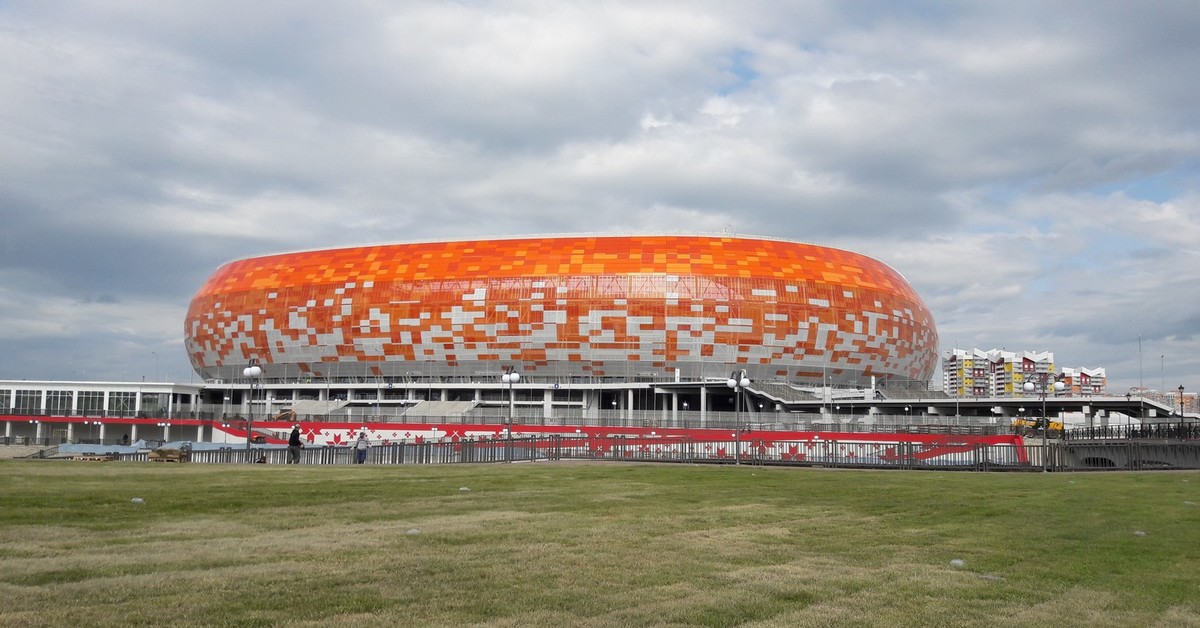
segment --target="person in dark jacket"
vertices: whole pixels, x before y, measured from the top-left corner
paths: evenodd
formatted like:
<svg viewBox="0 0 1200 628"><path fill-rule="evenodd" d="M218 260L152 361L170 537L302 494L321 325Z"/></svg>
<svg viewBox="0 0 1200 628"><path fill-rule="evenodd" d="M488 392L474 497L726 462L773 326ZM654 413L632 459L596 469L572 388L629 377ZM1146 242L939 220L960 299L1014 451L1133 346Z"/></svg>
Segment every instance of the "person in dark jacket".
<svg viewBox="0 0 1200 628"><path fill-rule="evenodd" d="M300 460L300 453L304 446L301 437L298 425L294 426L289 437L288 447L289 457L289 464L299 464Z"/></svg>

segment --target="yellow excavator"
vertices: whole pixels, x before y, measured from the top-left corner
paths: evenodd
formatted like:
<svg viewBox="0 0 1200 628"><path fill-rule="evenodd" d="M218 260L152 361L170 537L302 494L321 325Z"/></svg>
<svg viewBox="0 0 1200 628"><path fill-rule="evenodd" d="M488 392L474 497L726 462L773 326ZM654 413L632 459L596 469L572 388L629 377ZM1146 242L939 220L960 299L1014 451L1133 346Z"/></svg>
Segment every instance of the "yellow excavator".
<svg viewBox="0 0 1200 628"><path fill-rule="evenodd" d="M1014 433L1026 436L1033 436L1041 434L1042 427L1045 423L1046 419L1042 417L1017 417L1012 422L1012 426ZM1064 426L1061 421L1050 420L1047 435L1057 437L1062 435Z"/></svg>

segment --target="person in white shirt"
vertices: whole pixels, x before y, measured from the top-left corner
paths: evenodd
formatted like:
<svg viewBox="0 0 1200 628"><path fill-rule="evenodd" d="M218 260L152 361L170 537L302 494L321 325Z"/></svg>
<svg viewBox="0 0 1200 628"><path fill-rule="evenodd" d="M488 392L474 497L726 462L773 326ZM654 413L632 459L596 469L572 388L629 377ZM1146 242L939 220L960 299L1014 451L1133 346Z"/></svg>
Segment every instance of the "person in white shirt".
<svg viewBox="0 0 1200 628"><path fill-rule="evenodd" d="M369 446L369 442L365 431L360 431L354 444L354 448L356 452L356 464L364 464L366 459L367 453Z"/></svg>

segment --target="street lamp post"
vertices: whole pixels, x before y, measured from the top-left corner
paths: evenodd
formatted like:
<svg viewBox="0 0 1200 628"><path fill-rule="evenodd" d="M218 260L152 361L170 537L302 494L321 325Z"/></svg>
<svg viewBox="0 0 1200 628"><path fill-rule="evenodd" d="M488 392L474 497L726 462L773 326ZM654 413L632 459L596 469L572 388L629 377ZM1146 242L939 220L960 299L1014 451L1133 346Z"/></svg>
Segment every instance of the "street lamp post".
<svg viewBox="0 0 1200 628"><path fill-rule="evenodd" d="M261 388L261 376L263 371L256 358L251 358L247 366L243 370L243 375L250 380L250 397L248 406L246 426L246 462L249 463L253 462L251 455L251 448L253 437L253 408L255 384L254 380L259 378L259 388Z"/></svg>
<svg viewBox="0 0 1200 628"><path fill-rule="evenodd" d="M520 375L513 366L508 366L501 378L502 382L508 384L509 392L509 411L506 430L507 443L506 462L512 462L512 441L513 437L512 430L515 419L515 394L513 385L520 381Z"/></svg>
<svg viewBox="0 0 1200 628"><path fill-rule="evenodd" d="M1184 417L1184 387L1182 384L1178 386L1179 403L1181 421Z"/></svg>
<svg viewBox="0 0 1200 628"><path fill-rule="evenodd" d="M1054 377L1051 383L1050 373L1040 373L1038 385L1031 381L1026 380L1022 388L1027 392L1038 391L1041 399L1042 407L1042 452L1043 472L1048 472L1048 434L1050 423L1047 413L1047 396L1051 388L1057 393L1065 388L1065 384L1061 380L1061 376Z"/></svg>
<svg viewBox="0 0 1200 628"><path fill-rule="evenodd" d="M745 387L750 386L750 381L744 369L740 369L732 372L726 383L735 393L735 465L740 465L741 451L740 443L742 430L741 418L741 408Z"/></svg>

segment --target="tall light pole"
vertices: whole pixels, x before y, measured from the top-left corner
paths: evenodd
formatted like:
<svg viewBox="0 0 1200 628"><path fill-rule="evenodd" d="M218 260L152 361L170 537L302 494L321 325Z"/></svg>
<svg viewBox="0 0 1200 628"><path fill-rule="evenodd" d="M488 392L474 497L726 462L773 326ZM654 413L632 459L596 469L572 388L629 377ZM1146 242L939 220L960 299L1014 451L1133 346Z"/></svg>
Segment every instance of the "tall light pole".
<svg viewBox="0 0 1200 628"><path fill-rule="evenodd" d="M251 446L253 438L253 413L254 391L254 381L257 377L259 381L259 388L261 388L261 376L264 370L259 366L257 358L251 358L247 366L243 370L243 375L250 380L250 397L248 407L246 427L246 463L254 462L251 458Z"/></svg>
<svg viewBox="0 0 1200 628"><path fill-rule="evenodd" d="M744 368L732 372L726 383L729 388L733 389L735 396L735 465L740 464L740 440L742 429L741 418L741 403L744 398L744 389L751 383Z"/></svg>
<svg viewBox="0 0 1200 628"><path fill-rule="evenodd" d="M1181 421L1184 417L1184 387L1181 383L1178 388L1180 413Z"/></svg>
<svg viewBox="0 0 1200 628"><path fill-rule="evenodd" d="M515 419L515 394L513 385L520 381L520 375L514 366L508 366L501 378L502 382L508 384L509 392L509 410L506 433L508 443L506 459L507 463L512 461L512 441L513 437L512 430Z"/></svg>
<svg viewBox="0 0 1200 628"><path fill-rule="evenodd" d="M1042 402L1042 452L1043 472L1048 472L1048 434L1050 423L1047 413L1047 405L1046 398L1051 388L1057 393L1065 388L1065 384L1061 380L1061 376L1055 376L1051 385L1051 378L1049 373L1040 373L1039 378L1039 384L1035 385L1032 381L1026 380L1022 388L1027 392L1038 391Z"/></svg>

